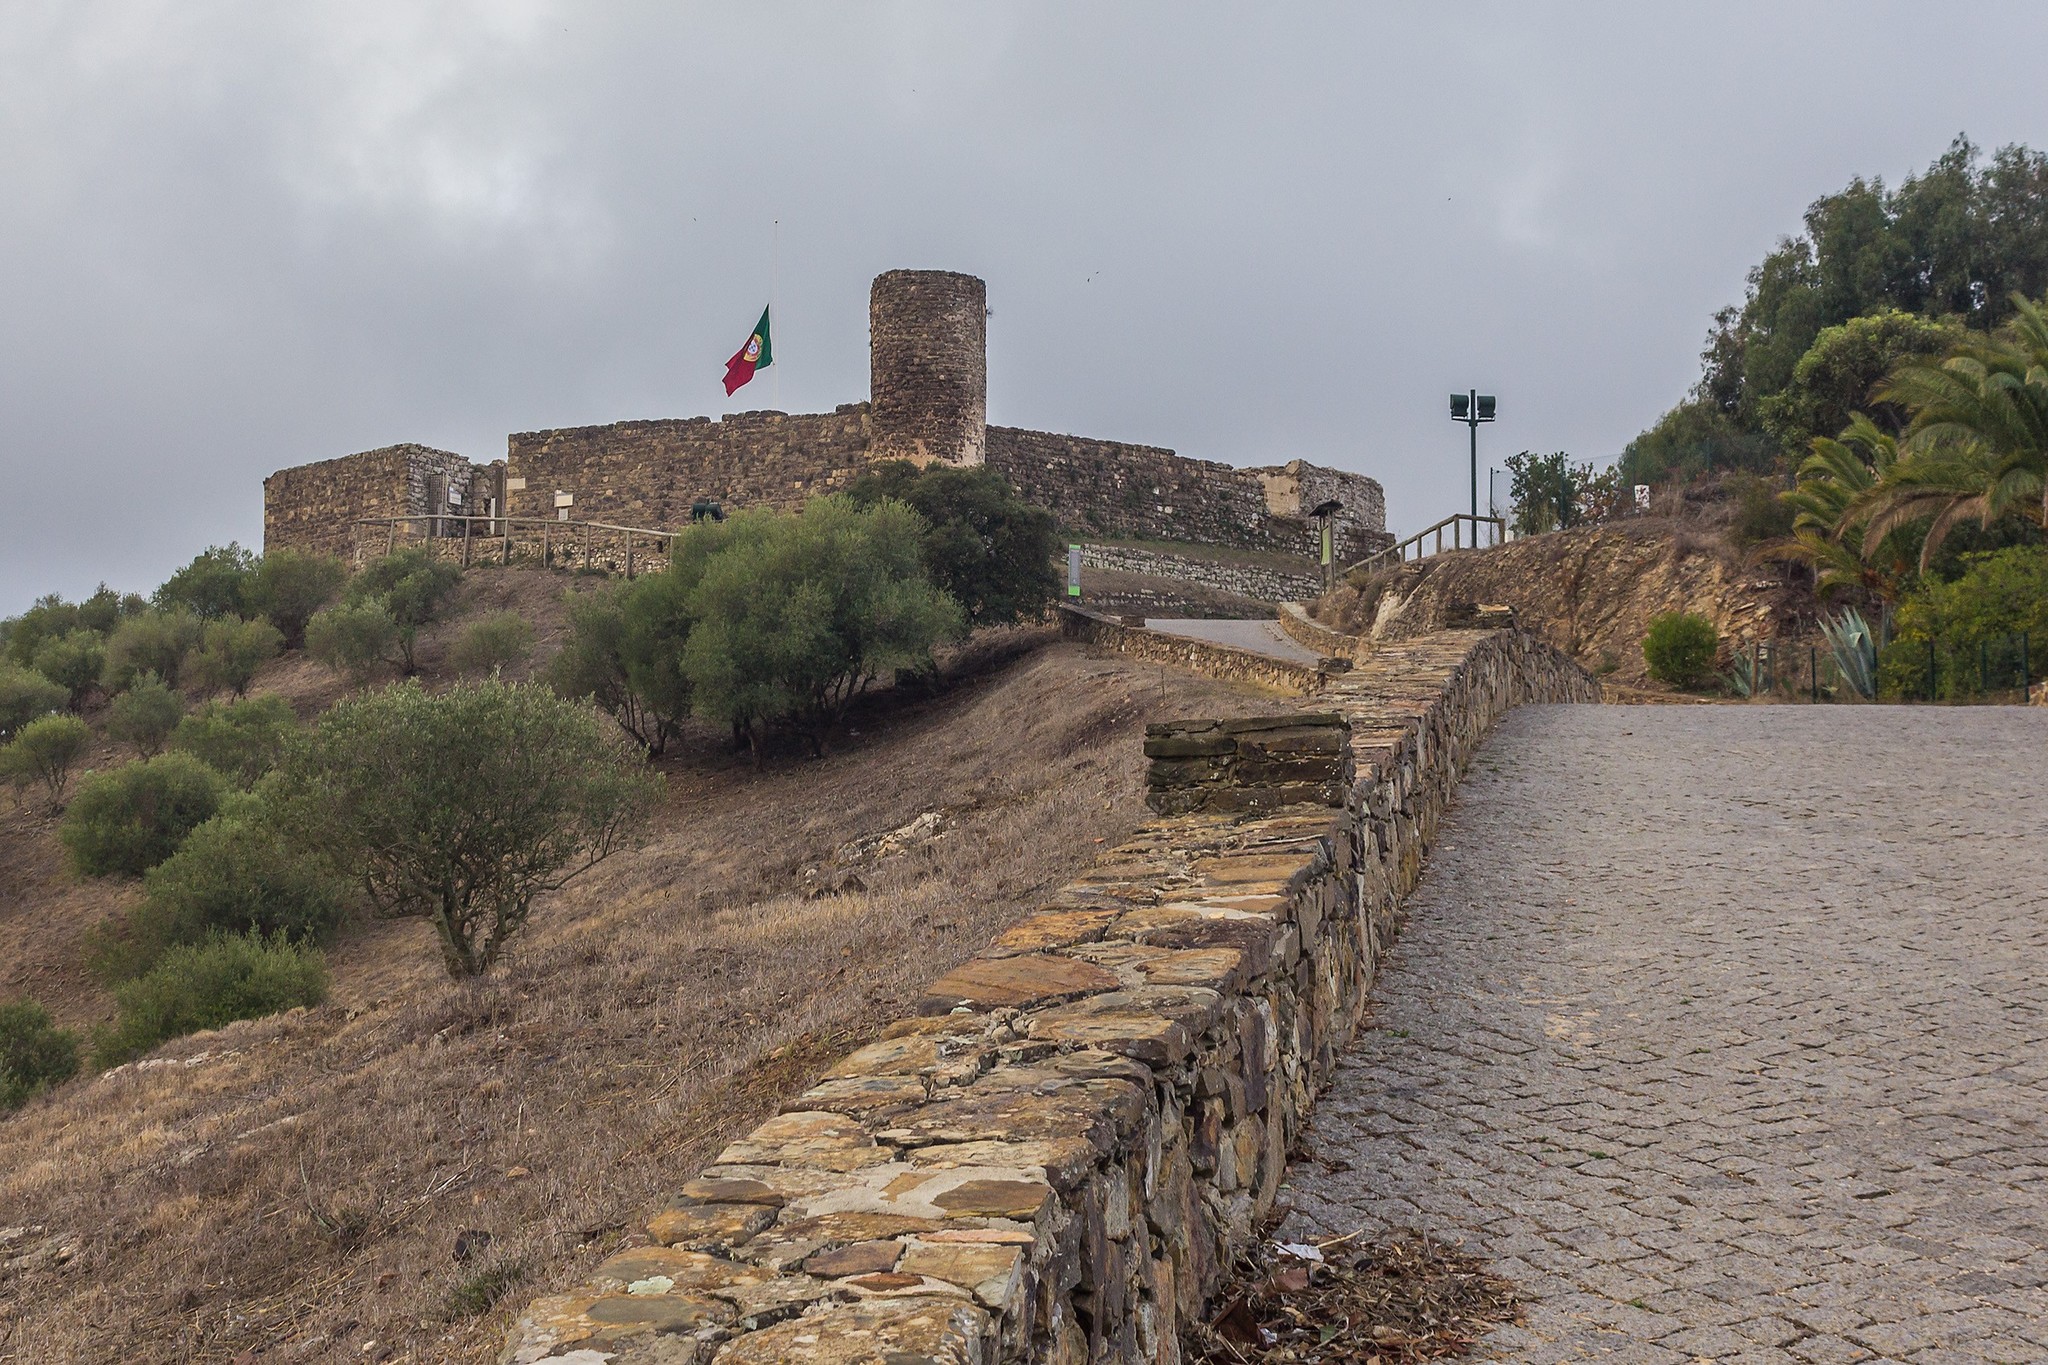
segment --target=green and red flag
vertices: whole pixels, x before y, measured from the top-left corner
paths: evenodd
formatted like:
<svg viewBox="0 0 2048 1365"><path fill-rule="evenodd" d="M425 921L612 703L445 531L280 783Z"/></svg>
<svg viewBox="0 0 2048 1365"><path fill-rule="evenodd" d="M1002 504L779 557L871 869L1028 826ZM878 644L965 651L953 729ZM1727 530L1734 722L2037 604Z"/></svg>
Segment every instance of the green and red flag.
<svg viewBox="0 0 2048 1365"><path fill-rule="evenodd" d="M753 378L757 370L772 365L769 309L765 308L759 322L745 344L730 358L724 381L725 390L728 397Z"/></svg>

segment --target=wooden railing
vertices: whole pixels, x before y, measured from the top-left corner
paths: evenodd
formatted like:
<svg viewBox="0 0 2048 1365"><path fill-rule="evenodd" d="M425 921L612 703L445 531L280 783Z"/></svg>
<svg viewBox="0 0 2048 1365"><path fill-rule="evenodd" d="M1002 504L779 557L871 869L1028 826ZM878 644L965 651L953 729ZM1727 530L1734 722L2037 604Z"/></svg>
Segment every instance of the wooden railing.
<svg viewBox="0 0 2048 1365"><path fill-rule="evenodd" d="M1501 544L1506 538L1505 518L1461 513L1447 517L1403 540L1347 567L1344 573L1360 570L1371 573L1392 565L1420 559L1445 551L1445 533L1448 528L1452 549L1481 548L1482 527L1488 532L1485 544L1489 546ZM1435 545L1430 549L1426 544L1433 536Z"/></svg>
<svg viewBox="0 0 2048 1365"><path fill-rule="evenodd" d="M352 562L359 564L364 560L366 539L374 545L376 530L384 530L382 553L391 553L403 543L447 547L445 553L468 567L474 562L490 562L495 549L497 563L512 563L515 538L525 545L537 544L541 563L619 571L630 579L636 572L636 551L645 548L662 559L680 532L589 521L568 521L535 517L409 514L400 516L360 518L351 522Z"/></svg>

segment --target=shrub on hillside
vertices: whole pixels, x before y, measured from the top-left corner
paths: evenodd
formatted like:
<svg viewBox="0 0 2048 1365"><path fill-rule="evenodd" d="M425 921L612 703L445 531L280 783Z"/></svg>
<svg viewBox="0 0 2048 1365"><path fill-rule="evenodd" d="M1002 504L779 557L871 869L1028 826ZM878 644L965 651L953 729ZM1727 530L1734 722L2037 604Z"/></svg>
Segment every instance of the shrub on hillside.
<svg viewBox="0 0 2048 1365"><path fill-rule="evenodd" d="M467 676L477 676L494 672L522 661L530 655L534 639L533 627L515 611L501 611L483 617L469 624L455 642L450 653L450 661L456 671Z"/></svg>
<svg viewBox="0 0 2048 1365"><path fill-rule="evenodd" d="M324 1001L328 982L324 963L317 949L283 940L221 934L201 944L170 948L146 973L114 990L120 1013L118 1023L97 1033L94 1058L101 1067L119 1064L173 1038Z"/></svg>
<svg viewBox="0 0 2048 1365"><path fill-rule="evenodd" d="M153 673L143 673L109 705L105 723L108 736L118 742L129 744L145 759L153 757L161 751L185 714L185 704L181 695L165 684Z"/></svg>
<svg viewBox="0 0 2048 1365"><path fill-rule="evenodd" d="M278 656L283 647L283 632L266 620L231 617L206 622L198 644L185 661L186 684L200 693L231 691L237 698L244 694L259 668Z"/></svg>
<svg viewBox="0 0 2048 1365"><path fill-rule="evenodd" d="M123 618L108 637L101 683L110 694L126 690L141 674L153 673L166 684L176 687L185 658L200 638L204 622L187 611L150 610Z"/></svg>
<svg viewBox="0 0 2048 1365"><path fill-rule="evenodd" d="M12 738L32 721L62 709L69 699L64 688L31 669L6 663L0 665L0 741Z"/></svg>
<svg viewBox="0 0 2048 1365"><path fill-rule="evenodd" d="M376 603L382 607L395 626L391 641L397 656L391 660L408 676L417 671L415 648L419 629L442 618L452 604L462 576L460 568L437 558L424 547L413 547L389 554L366 565L347 585L344 599L351 604Z"/></svg>
<svg viewBox="0 0 2048 1365"><path fill-rule="evenodd" d="M1670 612L1652 618L1642 647L1650 677L1681 688L1697 688L1710 676L1719 646L1718 631L1706 617L1692 613Z"/></svg>
<svg viewBox="0 0 2048 1365"><path fill-rule="evenodd" d="M435 926L450 975L473 976L487 970L526 921L536 897L558 889L635 837L661 786L594 711L558 697L543 687L491 679L432 696L411 682L347 700L330 710L291 750L265 791L288 839L328 860L364 888L385 916L426 916Z"/></svg>
<svg viewBox="0 0 2048 1365"><path fill-rule="evenodd" d="M314 614L306 628L306 648L313 658L347 674L360 686L396 651L398 628L381 602L367 601L333 606Z"/></svg>
<svg viewBox="0 0 2048 1365"><path fill-rule="evenodd" d="M201 619L210 620L245 613L248 587L255 575L256 561L253 555L233 542L225 546L210 546L174 573L153 595L159 609L187 612Z"/></svg>
<svg viewBox="0 0 2048 1365"><path fill-rule="evenodd" d="M675 599L667 574L653 572L628 583L616 583L566 597L569 632L565 645L548 666L548 682L561 697L587 701L609 714L631 738L650 754L661 754L689 711L688 690L679 673L680 644L687 634L686 619L678 623L669 610Z"/></svg>
<svg viewBox="0 0 2048 1365"><path fill-rule="evenodd" d="M95 934L89 952L98 973L108 980L129 980L148 970L172 947L197 944L218 933L256 934L301 943L322 939L343 920L349 889L330 867L293 847L279 833L255 798L244 796L232 800L219 814L193 830L176 852L145 874L143 903L124 913L111 930Z"/></svg>
<svg viewBox="0 0 2048 1365"><path fill-rule="evenodd" d="M53 809L60 808L72 772L90 748L91 731L82 720L70 715L47 715L29 723L0 752L0 774L21 790L41 784Z"/></svg>
<svg viewBox="0 0 2048 1365"><path fill-rule="evenodd" d="M862 509L890 499L904 504L922 516L925 525L919 540L921 557L931 582L958 601L971 628L1037 618L1060 589L1060 576L1053 562L1059 546L1053 515L1021 499L999 473L984 466L967 468L937 463L922 469L907 461L891 461L873 467L847 487L845 496Z"/></svg>
<svg viewBox="0 0 2048 1365"><path fill-rule="evenodd" d="M104 667L105 653L104 637L90 630L76 628L62 636L45 640L35 651L33 661L34 670L68 691L68 704L74 711L79 709L87 693L97 685Z"/></svg>
<svg viewBox="0 0 2048 1365"><path fill-rule="evenodd" d="M69 806L58 834L76 871L91 876L122 874L138 877L171 855L192 830L215 815L228 788L226 780L188 753L166 753L142 762L86 776Z"/></svg>
<svg viewBox="0 0 2048 1365"><path fill-rule="evenodd" d="M1935 696L1946 699L1973 696L1987 689L2019 684L2019 636L2027 637L2028 667L2036 678L2048 671L2041 661L2048 658L2048 547L2019 546L1963 556L1964 571L1951 582L1924 575L1900 603L1893 619L1893 633L1879 660L1879 691L1890 698L1926 698L1930 645L1934 660Z"/></svg>
<svg viewBox="0 0 2048 1365"><path fill-rule="evenodd" d="M337 597L348 574L340 559L281 548L263 555L242 590L246 609L266 619L281 632L286 649L304 646L307 625L313 616Z"/></svg>
<svg viewBox="0 0 2048 1365"><path fill-rule="evenodd" d="M681 673L689 685L695 712L757 742L761 729L782 726L806 737L818 753L824 729L867 687L902 670L930 667L933 647L964 632L961 606L927 580L918 548L923 525L915 512L891 500L863 510L840 496L811 501L799 516L750 510L719 524L696 526L678 539L670 568L694 623L681 647Z"/></svg>
<svg viewBox="0 0 2048 1365"><path fill-rule="evenodd" d="M0 624L0 635L5 641L5 657L24 668L32 665L36 652L46 643L80 629L104 637L123 617L145 611L147 604L138 596L117 594L103 584L81 603L70 603L54 593L39 599L23 614Z"/></svg>
<svg viewBox="0 0 2048 1365"><path fill-rule="evenodd" d="M44 1088L57 1084L75 1074L79 1064L78 1047L74 1034L54 1026L47 1011L38 1003L24 999L0 1005L0 1113L15 1109Z"/></svg>
<svg viewBox="0 0 2048 1365"><path fill-rule="evenodd" d="M1742 548L1782 538L1791 534L1797 509L1780 495L1785 491L1782 480L1739 471L1729 477L1726 484L1735 506L1730 538L1736 546Z"/></svg>
<svg viewBox="0 0 2048 1365"><path fill-rule="evenodd" d="M181 720L170 739L171 749L192 754L241 788L251 787L275 766L290 735L297 729L297 719L290 705L280 696L267 695L223 703L210 701Z"/></svg>

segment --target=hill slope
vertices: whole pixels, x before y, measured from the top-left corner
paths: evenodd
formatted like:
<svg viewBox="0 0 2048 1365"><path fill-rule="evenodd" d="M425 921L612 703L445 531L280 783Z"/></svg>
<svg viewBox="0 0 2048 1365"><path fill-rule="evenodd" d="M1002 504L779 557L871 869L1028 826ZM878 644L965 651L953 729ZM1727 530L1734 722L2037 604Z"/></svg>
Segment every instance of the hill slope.
<svg viewBox="0 0 2048 1365"><path fill-rule="evenodd" d="M105 1077L77 1079L0 1124L0 1360L30 1349L38 1361L289 1359L295 1361L487 1361L504 1324L485 1308L498 1291L519 1301L586 1266L732 1135L754 1122L1019 914L1142 819L1142 725L1167 715L1262 713L1275 697L1049 643L974 671L934 698L873 707L821 762L772 762L760 771L708 740L663 765L671 782L658 832L648 847L604 865L543 908L507 968L477 984L450 983L421 922L369 924L331 950L335 992L327 1006L186 1038ZM47 822L11 816L2 835L12 888L0 934L61 955L63 936L22 936L23 919L102 915L125 894L72 883L51 850ZM81 1023L105 1008L81 993L66 1014ZM75 972L61 961L27 961L25 974Z"/></svg>

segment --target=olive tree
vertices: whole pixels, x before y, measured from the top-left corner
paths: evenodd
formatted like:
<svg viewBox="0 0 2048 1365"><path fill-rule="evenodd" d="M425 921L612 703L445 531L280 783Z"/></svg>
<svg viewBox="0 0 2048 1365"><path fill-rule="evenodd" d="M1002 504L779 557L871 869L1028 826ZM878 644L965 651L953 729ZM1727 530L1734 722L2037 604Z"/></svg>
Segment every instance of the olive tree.
<svg viewBox="0 0 2048 1365"><path fill-rule="evenodd" d="M303 847L320 852L360 883L379 912L389 917L425 917L433 923L450 976L470 978L487 970L526 923L537 898L556 890L636 839L661 785L593 709L562 699L543 686L492 679L431 695L411 681L344 701L295 739L264 792L283 829Z"/></svg>

